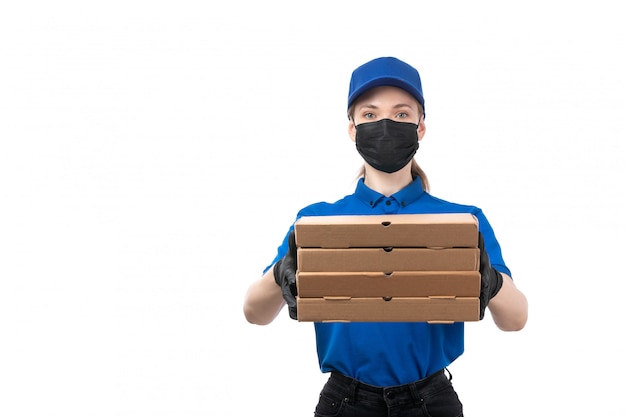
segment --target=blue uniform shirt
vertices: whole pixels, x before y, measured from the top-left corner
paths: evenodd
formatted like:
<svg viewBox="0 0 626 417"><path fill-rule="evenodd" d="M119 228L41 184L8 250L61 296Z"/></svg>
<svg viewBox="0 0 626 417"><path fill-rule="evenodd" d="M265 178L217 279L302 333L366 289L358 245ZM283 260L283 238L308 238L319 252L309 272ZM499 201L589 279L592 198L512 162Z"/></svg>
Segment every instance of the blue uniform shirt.
<svg viewBox="0 0 626 417"><path fill-rule="evenodd" d="M464 323L445 324L373 322L369 323L355 322L351 323L315 323L317 349L319 364L322 372L336 371L371 385L380 386L401 385L421 379L449 365L464 352ZM470 213L476 216L493 267L501 272L511 275L503 260L500 248L492 228L480 208L452 203L436 198L424 191L419 179L391 196L387 197L367 187L361 178L354 193L345 197L334 203L319 202L301 209L296 219L305 216L452 213ZM280 259L288 252L288 232L272 264Z"/></svg>

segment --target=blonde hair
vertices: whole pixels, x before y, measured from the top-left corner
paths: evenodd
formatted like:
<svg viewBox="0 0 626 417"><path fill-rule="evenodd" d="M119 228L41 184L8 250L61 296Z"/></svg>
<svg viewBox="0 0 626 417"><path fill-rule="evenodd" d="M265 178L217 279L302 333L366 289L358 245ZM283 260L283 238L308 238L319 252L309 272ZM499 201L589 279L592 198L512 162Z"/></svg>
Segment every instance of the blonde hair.
<svg viewBox="0 0 626 417"><path fill-rule="evenodd" d="M423 170L414 158L411 162L411 174L413 178L419 177L423 189L427 192L431 191L430 190L430 186L428 178L426 174ZM355 108L354 103L348 110L348 114L349 120L354 121L354 114ZM357 179L365 177L365 166L363 165L358 172L356 178ZM419 115L420 119L423 114L423 107L418 103Z"/></svg>

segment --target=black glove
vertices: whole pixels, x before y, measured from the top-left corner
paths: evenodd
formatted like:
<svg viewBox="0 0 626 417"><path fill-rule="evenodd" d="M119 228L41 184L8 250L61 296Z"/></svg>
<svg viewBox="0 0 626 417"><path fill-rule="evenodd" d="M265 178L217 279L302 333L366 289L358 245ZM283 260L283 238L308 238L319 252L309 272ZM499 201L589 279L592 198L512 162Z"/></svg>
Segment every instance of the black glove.
<svg viewBox="0 0 626 417"><path fill-rule="evenodd" d="M500 272L496 270L491 266L488 254L484 247L484 240L482 235L479 231L479 238L478 247L480 251L480 263L481 285L480 298L480 320L484 319L484 314L489 301L498 293L502 286L503 282L503 278Z"/></svg>
<svg viewBox="0 0 626 417"><path fill-rule="evenodd" d="M292 230L289 235L288 239L289 243L289 249L286 255L274 265L273 271L275 280L278 286L281 287L283 297L288 307L290 317L295 320L297 319L297 304L296 300L297 292L296 281L297 259L297 248L295 242L295 232Z"/></svg>

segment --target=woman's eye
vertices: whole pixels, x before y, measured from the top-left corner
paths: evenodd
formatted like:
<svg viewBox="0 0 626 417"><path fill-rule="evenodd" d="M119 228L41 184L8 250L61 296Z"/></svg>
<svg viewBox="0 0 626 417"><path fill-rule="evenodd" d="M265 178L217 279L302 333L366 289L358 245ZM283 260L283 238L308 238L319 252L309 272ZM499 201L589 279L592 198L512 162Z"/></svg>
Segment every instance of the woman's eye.
<svg viewBox="0 0 626 417"><path fill-rule="evenodd" d="M408 114L404 112L400 112L402 113L398 113L397 116L399 118L404 118L408 117Z"/></svg>
<svg viewBox="0 0 626 417"><path fill-rule="evenodd" d="M376 116L372 113L366 113L362 116L367 119L371 119L375 117Z"/></svg>

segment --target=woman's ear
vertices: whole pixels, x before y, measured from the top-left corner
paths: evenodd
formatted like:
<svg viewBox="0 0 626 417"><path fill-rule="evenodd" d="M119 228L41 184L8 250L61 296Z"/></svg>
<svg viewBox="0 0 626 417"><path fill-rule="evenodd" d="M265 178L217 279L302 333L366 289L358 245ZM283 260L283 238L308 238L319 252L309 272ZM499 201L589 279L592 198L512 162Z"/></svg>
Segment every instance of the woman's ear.
<svg viewBox="0 0 626 417"><path fill-rule="evenodd" d="M419 125L417 129L418 139L418 141L421 141L423 138L426 132L426 128L424 120L422 115Z"/></svg>
<svg viewBox="0 0 626 417"><path fill-rule="evenodd" d="M352 119L350 119L348 127L348 132L350 139L354 142L356 142L356 130L354 122Z"/></svg>

